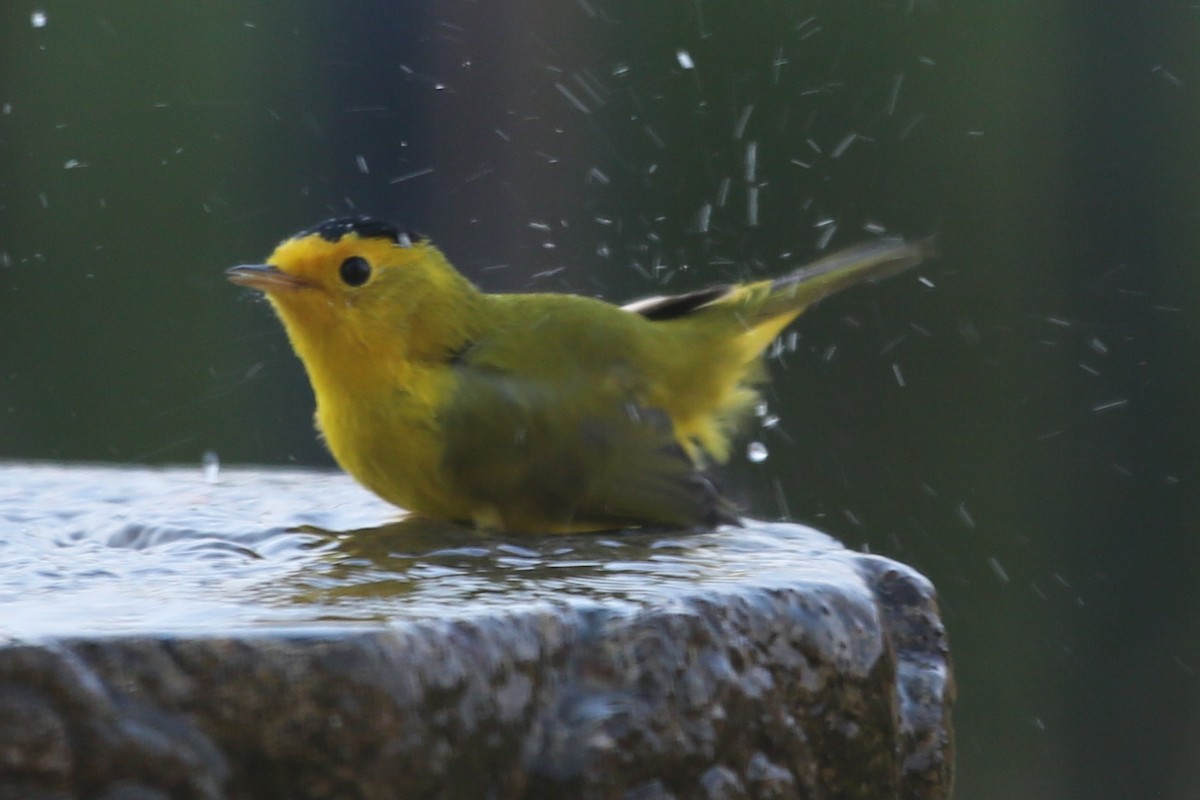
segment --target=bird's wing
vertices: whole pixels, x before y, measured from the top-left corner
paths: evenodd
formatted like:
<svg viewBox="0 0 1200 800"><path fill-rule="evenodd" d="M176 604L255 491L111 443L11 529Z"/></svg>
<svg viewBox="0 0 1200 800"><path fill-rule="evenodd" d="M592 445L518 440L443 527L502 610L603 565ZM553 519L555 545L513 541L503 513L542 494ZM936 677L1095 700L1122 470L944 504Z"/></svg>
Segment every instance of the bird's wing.
<svg viewBox="0 0 1200 800"><path fill-rule="evenodd" d="M551 384L464 360L454 364L455 390L443 409L440 420L445 440L443 470L458 492L467 496L478 511L474 522L516 530L555 531L622 528L647 524L676 527L710 527L737 519L709 481L699 473L675 439L667 413L639 405L617 382L593 374Z"/></svg>

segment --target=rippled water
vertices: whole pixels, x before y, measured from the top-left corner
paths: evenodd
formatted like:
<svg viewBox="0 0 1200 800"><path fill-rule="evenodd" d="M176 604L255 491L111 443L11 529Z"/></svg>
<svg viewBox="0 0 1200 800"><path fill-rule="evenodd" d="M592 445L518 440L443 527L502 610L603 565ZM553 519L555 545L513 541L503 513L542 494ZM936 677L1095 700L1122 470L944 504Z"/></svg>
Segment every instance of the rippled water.
<svg viewBox="0 0 1200 800"><path fill-rule="evenodd" d="M394 618L482 612L499 607L587 600L636 606L731 582L843 583L852 579L845 561L831 557L840 546L822 533L797 525L759 523L702 534L625 533L560 536L490 535L401 515L341 474L294 470L233 469L210 481L201 468L151 469L12 464L0 465L0 636L21 637L122 632L226 631L251 627L309 626L331 622L375 624Z"/></svg>

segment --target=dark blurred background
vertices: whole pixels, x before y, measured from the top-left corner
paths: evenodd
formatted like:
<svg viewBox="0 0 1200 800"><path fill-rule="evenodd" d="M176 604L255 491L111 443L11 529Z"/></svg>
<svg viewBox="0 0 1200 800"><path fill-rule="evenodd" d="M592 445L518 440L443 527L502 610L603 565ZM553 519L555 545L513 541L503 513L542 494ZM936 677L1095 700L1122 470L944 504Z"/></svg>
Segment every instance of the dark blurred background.
<svg viewBox="0 0 1200 800"><path fill-rule="evenodd" d="M311 391L268 307L223 280L223 267L263 258L277 241L328 216L366 211L430 234L470 277L489 290L566 290L617 299L781 272L823 251L886 232L939 236L942 257L919 273L837 298L808 314L773 363L770 411L747 435L770 453L760 464L738 454L723 478L754 516L794 518L919 567L938 584L959 673L960 798L1200 798L1200 523L1197 345L1200 131L1200 11L1187 2L984 2L528 0L503 5L471 2L158 3L67 1L0 5L0 458L193 464L211 450L225 463L330 465L311 431Z"/></svg>

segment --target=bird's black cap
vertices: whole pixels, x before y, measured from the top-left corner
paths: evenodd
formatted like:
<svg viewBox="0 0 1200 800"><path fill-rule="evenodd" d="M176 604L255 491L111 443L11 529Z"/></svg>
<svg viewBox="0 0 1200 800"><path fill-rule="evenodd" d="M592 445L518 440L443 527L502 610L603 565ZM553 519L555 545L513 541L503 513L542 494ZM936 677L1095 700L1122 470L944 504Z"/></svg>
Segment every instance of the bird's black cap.
<svg viewBox="0 0 1200 800"><path fill-rule="evenodd" d="M312 228L300 232L296 238L317 235L329 242L337 242L349 233L355 233L361 238L386 238L397 244L405 245L422 240L422 236L406 230L394 223L362 215L325 220Z"/></svg>

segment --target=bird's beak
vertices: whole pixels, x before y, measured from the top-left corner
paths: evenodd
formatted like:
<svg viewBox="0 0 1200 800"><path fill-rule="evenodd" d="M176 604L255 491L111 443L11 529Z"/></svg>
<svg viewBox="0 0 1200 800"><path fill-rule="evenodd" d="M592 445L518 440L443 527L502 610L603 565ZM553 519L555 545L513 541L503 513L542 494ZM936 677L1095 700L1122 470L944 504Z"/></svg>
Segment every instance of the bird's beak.
<svg viewBox="0 0 1200 800"><path fill-rule="evenodd" d="M240 265L226 269L226 276L232 283L242 286L247 286L265 292L289 291L299 289L309 284L280 270L276 267L271 265Z"/></svg>

